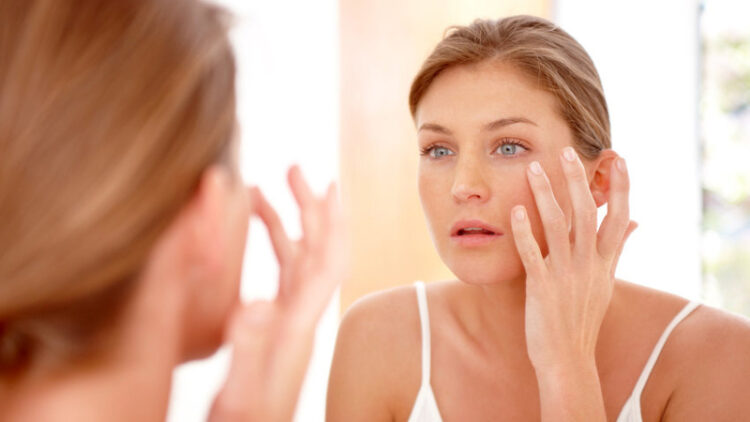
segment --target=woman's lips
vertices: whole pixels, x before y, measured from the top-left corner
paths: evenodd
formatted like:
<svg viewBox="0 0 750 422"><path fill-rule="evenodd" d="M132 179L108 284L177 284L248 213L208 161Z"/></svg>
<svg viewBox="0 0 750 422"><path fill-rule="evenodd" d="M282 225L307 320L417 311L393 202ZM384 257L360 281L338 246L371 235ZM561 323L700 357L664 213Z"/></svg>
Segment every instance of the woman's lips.
<svg viewBox="0 0 750 422"><path fill-rule="evenodd" d="M504 235L499 229L480 220L460 220L453 225L450 232L452 240L461 246L479 246L487 244Z"/></svg>
<svg viewBox="0 0 750 422"><path fill-rule="evenodd" d="M501 234L466 234L462 235L457 235L451 236L451 239L459 245L462 246L479 246L487 244L503 235Z"/></svg>

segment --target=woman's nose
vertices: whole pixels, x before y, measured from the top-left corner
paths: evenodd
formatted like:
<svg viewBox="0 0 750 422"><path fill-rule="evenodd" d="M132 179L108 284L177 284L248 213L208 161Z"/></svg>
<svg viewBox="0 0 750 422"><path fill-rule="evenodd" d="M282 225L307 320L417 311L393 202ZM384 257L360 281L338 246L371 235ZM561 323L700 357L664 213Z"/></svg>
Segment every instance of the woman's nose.
<svg viewBox="0 0 750 422"><path fill-rule="evenodd" d="M457 163L452 190L452 197L458 202L467 202L471 201L484 202L490 197L490 188L486 182L481 164L473 160L467 160Z"/></svg>

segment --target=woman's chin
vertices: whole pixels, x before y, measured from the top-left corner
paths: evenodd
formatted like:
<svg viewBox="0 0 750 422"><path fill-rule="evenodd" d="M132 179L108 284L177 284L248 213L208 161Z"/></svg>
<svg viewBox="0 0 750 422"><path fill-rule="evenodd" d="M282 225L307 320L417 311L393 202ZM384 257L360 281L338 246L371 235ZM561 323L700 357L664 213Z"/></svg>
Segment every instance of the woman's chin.
<svg viewBox="0 0 750 422"><path fill-rule="evenodd" d="M524 272L523 268L520 262L500 262L497 259L492 262L476 262L476 260L454 260L453 262L446 261L447 266L459 280L465 283L475 285L483 285L503 283L518 279L523 276Z"/></svg>

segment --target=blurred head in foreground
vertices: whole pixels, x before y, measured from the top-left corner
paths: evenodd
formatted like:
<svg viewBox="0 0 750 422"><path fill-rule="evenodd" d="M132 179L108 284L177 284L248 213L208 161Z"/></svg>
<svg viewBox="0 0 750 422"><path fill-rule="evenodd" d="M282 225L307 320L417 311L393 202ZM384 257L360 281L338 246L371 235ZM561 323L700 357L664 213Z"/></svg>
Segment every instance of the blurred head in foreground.
<svg viewBox="0 0 750 422"><path fill-rule="evenodd" d="M128 351L118 339L137 339L139 327L170 321L180 329L152 339L152 346L171 351L181 361L210 354L221 344L224 320L237 299L250 202L235 168L235 66L227 35L226 15L214 7L194 1L172 0L143 1L133 0L1 0L0 5L0 275L0 378L22 379L34 370L71 368L105 359L113 350Z"/></svg>

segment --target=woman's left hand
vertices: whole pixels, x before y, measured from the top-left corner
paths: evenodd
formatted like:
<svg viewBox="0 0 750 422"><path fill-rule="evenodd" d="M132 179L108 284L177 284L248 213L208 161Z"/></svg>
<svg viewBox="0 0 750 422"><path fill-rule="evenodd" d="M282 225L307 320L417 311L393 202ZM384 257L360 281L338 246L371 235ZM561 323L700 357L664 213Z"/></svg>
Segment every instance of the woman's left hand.
<svg viewBox="0 0 750 422"><path fill-rule="evenodd" d="M568 220L555 199L549 180L538 162L532 163L527 170L528 179L541 218L549 253L544 257L533 235L526 210L520 205L513 208L511 219L515 243L526 272L525 329L528 353L538 377L567 375L595 368L595 352L599 331L613 292L615 269L626 239L637 225L629 219L629 182L625 161L616 155L611 164L607 214L597 233L597 207L591 192L584 167L573 148L565 148L560 158L572 206L572 229L569 229Z"/></svg>
<svg viewBox="0 0 750 422"><path fill-rule="evenodd" d="M311 356L316 327L335 290L347 276L347 259L343 218L335 189L332 185L324 197L315 197L297 166L289 170L289 185L300 209L303 236L296 241L289 238L278 215L258 189L252 189L256 214L267 227L270 239L279 264L279 289L274 301L259 300L239 305L227 328L228 339L233 348L233 357L225 383L214 402L209 417L209 422L289 421L293 419L298 397Z"/></svg>

